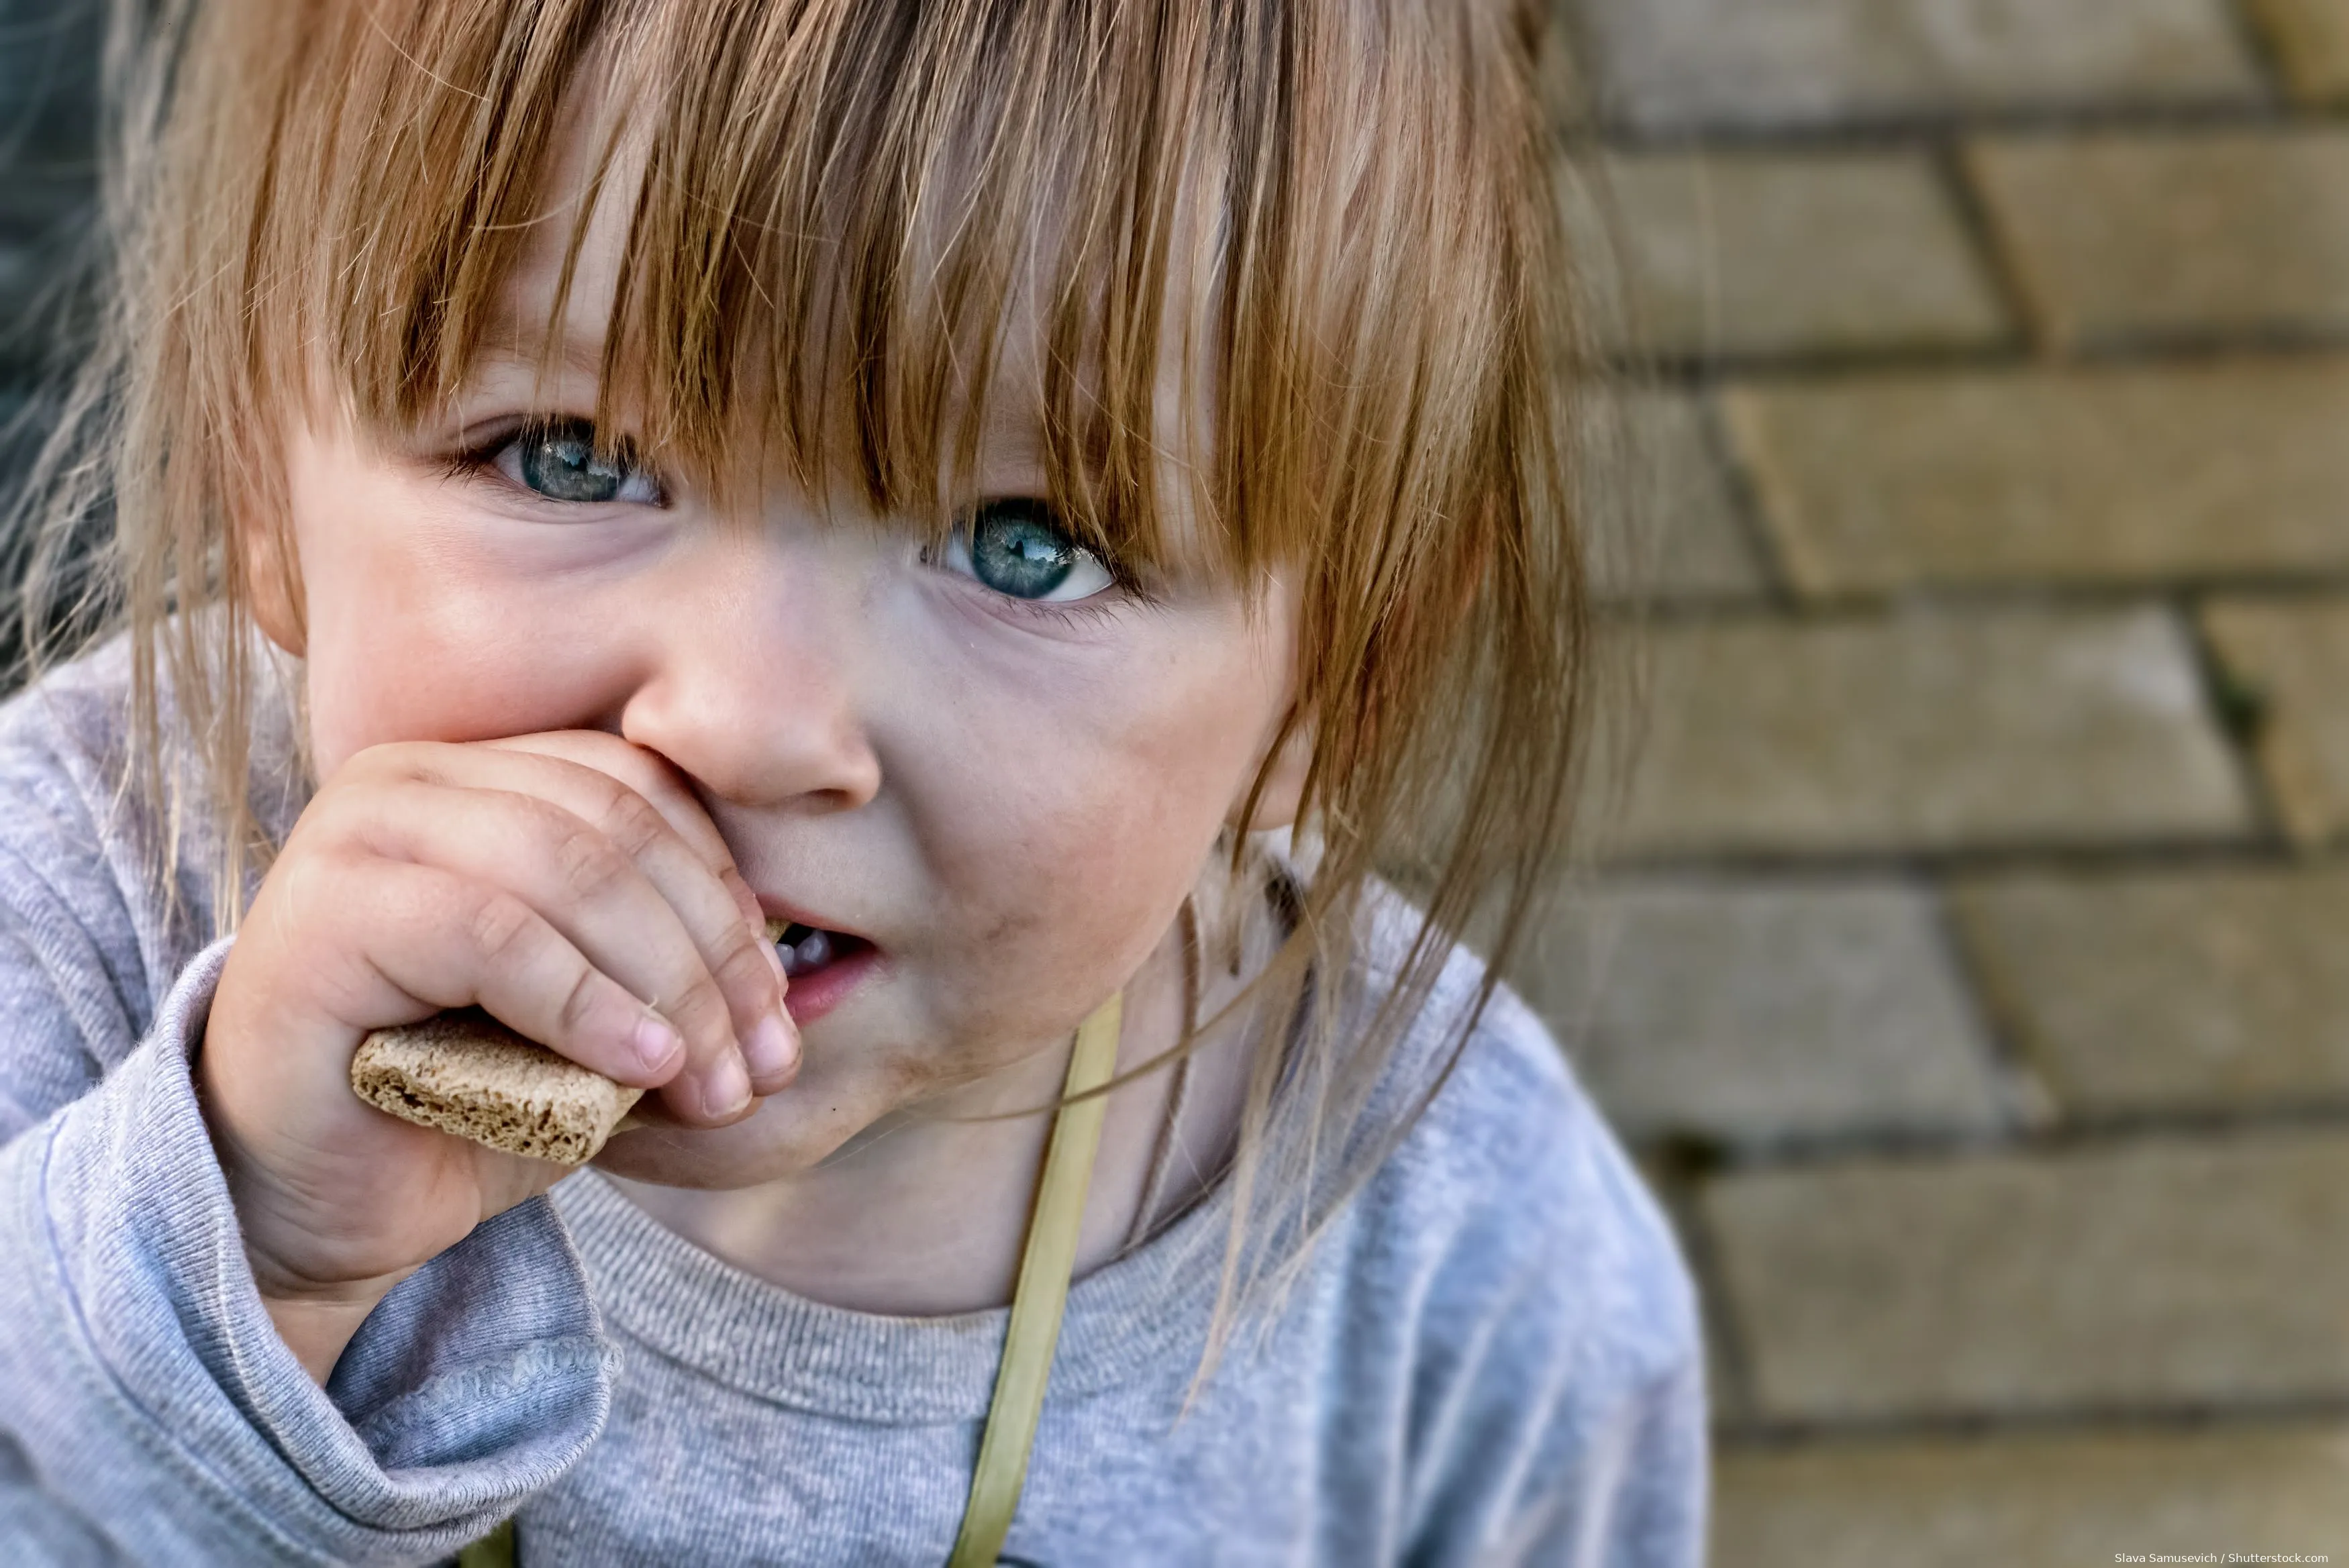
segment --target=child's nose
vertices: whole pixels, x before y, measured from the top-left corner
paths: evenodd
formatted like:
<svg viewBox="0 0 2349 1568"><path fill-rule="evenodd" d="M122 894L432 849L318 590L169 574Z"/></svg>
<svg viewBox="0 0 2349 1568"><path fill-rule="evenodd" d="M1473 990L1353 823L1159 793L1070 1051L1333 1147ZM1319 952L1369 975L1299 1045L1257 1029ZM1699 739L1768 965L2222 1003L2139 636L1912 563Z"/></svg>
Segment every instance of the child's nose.
<svg viewBox="0 0 2349 1568"><path fill-rule="evenodd" d="M622 737L658 752L716 794L744 808L795 801L846 810L871 801L880 787L881 769L866 731L854 674L855 586L831 582L841 571L820 552L783 551L752 540L713 551L708 564L671 580L678 595L647 620L644 671L621 714Z"/></svg>

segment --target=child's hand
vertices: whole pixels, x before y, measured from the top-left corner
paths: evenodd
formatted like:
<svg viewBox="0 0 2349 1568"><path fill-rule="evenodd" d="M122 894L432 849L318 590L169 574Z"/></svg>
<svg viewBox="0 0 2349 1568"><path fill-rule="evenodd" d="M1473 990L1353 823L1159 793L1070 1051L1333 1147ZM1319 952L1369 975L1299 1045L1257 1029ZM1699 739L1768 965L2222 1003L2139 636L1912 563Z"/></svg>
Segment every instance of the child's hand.
<svg viewBox="0 0 2349 1568"><path fill-rule="evenodd" d="M616 1080L652 1090L640 1109L693 1128L730 1124L797 1070L798 1037L781 1006L784 981L758 906L710 820L665 761L608 733L571 731L473 744L404 743L377 746L350 758L309 803L262 886L218 982L197 1078L259 1288L287 1343L322 1382L357 1325L394 1284L487 1218L552 1186L565 1170L393 1119L359 1101L349 1087L350 1058L366 1033L475 1003L524 1036Z"/></svg>

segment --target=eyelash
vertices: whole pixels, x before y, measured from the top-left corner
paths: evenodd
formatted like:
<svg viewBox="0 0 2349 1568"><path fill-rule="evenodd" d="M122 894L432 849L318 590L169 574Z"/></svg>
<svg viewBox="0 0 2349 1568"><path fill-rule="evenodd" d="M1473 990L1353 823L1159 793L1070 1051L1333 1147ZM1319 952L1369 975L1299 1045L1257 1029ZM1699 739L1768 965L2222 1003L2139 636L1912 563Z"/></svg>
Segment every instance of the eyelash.
<svg viewBox="0 0 2349 1568"><path fill-rule="evenodd" d="M567 425L593 425L585 416L552 415L534 418L521 423L499 428L493 434L444 457L437 466L444 479L461 481L482 481L492 477L505 490L521 494L525 500L551 506L574 506L589 503L568 502L543 496L514 482L496 466L496 458L524 438L542 438ZM650 475L662 492L661 506L667 505L668 485L657 475ZM634 466L636 461L626 440L619 447L619 458Z"/></svg>
<svg viewBox="0 0 2349 1568"><path fill-rule="evenodd" d="M1106 556L1096 555L1111 577L1110 588L1082 600L1068 602L1021 599L973 583L991 603L1007 607L1011 613L1050 622L1065 629L1100 626L1112 620L1123 611L1134 608L1155 610L1164 602L1121 563ZM918 554L924 564L943 569L939 559L945 544L923 544ZM990 497L988 501L1012 498Z"/></svg>

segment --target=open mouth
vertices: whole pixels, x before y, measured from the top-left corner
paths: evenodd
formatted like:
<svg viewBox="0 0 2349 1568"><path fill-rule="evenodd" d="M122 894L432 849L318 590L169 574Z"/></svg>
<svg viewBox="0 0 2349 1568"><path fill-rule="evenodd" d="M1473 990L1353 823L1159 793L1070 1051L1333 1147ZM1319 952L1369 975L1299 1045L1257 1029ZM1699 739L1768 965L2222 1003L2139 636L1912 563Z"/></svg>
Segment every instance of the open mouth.
<svg viewBox="0 0 2349 1568"><path fill-rule="evenodd" d="M789 923L773 937L786 977L795 980L811 975L871 949L872 943L850 934L827 931L798 923ZM770 922L771 931L776 923Z"/></svg>

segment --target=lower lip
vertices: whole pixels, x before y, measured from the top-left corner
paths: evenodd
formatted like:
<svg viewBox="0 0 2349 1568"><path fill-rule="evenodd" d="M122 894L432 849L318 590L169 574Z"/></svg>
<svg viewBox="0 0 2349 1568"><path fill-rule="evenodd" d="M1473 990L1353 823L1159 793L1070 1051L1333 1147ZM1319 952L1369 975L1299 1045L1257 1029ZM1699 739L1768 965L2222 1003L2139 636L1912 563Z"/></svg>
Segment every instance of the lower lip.
<svg viewBox="0 0 2349 1568"><path fill-rule="evenodd" d="M866 946L816 971L790 980L784 1003L795 1024L803 1027L821 1018L843 1003L878 965L880 954L877 948Z"/></svg>

